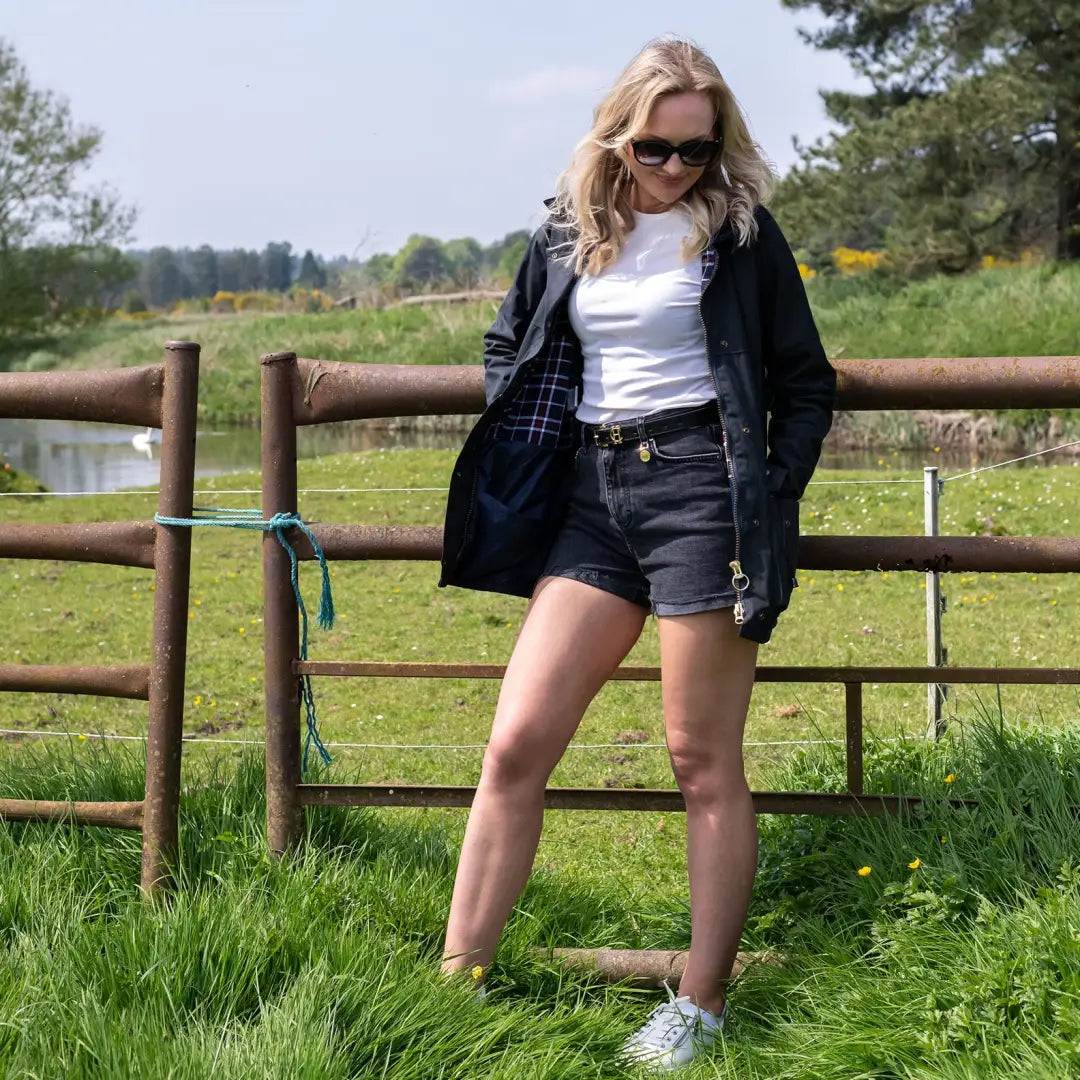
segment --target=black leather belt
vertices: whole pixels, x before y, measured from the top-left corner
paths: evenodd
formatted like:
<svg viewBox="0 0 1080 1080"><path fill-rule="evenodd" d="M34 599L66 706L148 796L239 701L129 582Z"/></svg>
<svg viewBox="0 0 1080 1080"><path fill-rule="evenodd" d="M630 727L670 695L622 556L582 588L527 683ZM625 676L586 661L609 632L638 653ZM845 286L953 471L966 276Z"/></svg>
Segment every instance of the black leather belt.
<svg viewBox="0 0 1080 1080"><path fill-rule="evenodd" d="M637 445L657 435L719 422L718 404L714 401L699 406L668 411L625 421L596 425L581 423L582 442L591 442L602 448L624 445Z"/></svg>

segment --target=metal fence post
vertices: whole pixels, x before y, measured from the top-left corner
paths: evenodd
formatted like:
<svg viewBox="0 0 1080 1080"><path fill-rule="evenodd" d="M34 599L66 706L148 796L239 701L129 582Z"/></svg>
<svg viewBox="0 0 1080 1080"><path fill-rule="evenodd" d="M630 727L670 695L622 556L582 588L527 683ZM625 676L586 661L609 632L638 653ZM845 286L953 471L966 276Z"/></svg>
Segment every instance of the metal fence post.
<svg viewBox="0 0 1080 1080"><path fill-rule="evenodd" d="M149 713L144 806L141 887L148 895L169 889L171 882L170 864L178 847L178 810L180 790L191 536L190 528L157 525L154 546L155 581L152 662L149 681ZM163 516L188 518L192 513L200 345L196 343L172 341L165 344L163 393L161 412L162 444L158 509Z"/></svg>
<svg viewBox="0 0 1080 1080"><path fill-rule="evenodd" d="M943 667L947 661L947 649L943 647L941 616L946 609L946 598L941 594L940 574L937 570L926 572L927 660L928 667ZM924 468L924 529L926 536L939 536L939 502L944 483L938 476L938 467L928 466ZM927 736L936 740L944 733L943 704L949 694L947 685L940 683L928 683L927 688Z"/></svg>
<svg viewBox="0 0 1080 1080"><path fill-rule="evenodd" d="M271 531L263 535L264 643L266 730L267 836L270 851L281 855L302 839L304 818L297 787L300 782L300 681L292 666L299 658L299 614L291 583L289 557ZM295 352L265 354L261 361L261 437L263 517L269 519L277 513L297 513L296 428L292 403L293 383L298 378Z"/></svg>

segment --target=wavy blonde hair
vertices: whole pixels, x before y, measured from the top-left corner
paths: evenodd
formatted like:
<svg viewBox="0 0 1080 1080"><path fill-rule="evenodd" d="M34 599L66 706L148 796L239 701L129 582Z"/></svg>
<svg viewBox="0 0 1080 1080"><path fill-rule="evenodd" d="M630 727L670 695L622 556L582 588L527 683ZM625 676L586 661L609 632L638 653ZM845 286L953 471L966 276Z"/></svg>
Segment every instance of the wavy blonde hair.
<svg viewBox="0 0 1080 1080"><path fill-rule="evenodd" d="M723 135L723 148L683 198L693 222L682 251L687 261L705 249L712 234L730 219L740 245L756 237L755 209L771 192L776 177L750 133L739 104L711 58L687 39L666 37L650 41L630 62L595 111L592 128L578 143L568 166L558 177L555 200L549 208L551 220L569 228L572 238L562 244L571 248L563 256L573 260L575 273L597 274L616 260L624 240L634 226L631 198L633 179L626 162L629 141L644 131L654 105L665 96L694 91L705 93L713 104L717 128Z"/></svg>

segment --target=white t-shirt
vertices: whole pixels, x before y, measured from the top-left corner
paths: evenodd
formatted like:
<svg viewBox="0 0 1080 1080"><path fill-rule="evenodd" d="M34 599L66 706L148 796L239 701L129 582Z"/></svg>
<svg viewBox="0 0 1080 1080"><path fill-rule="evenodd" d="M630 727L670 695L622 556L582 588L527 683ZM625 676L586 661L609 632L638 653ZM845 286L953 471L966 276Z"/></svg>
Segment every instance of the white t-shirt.
<svg viewBox="0 0 1080 1080"><path fill-rule="evenodd" d="M658 214L635 213L635 227L627 237L616 262L598 275L583 274L573 286L569 307L570 324L581 342L584 356L583 385L576 418L587 423L611 423L669 408L696 405L717 398L708 366L704 330L700 316L701 264L699 255L684 263L680 248L691 224L688 212L680 206Z"/></svg>

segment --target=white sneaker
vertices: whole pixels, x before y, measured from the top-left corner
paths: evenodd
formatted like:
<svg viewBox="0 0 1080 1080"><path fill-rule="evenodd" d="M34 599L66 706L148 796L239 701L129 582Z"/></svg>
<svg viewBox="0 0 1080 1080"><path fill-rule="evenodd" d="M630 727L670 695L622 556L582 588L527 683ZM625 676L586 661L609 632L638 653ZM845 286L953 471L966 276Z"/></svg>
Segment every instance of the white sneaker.
<svg viewBox="0 0 1080 1080"><path fill-rule="evenodd" d="M664 986L670 999L651 1011L645 1024L633 1034L623 1047L623 1056L628 1061L646 1063L661 1070L673 1070L691 1062L694 1057L710 1047L723 1026L727 1007L726 1002L719 1016L696 1005L686 996L677 998L665 981Z"/></svg>

